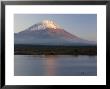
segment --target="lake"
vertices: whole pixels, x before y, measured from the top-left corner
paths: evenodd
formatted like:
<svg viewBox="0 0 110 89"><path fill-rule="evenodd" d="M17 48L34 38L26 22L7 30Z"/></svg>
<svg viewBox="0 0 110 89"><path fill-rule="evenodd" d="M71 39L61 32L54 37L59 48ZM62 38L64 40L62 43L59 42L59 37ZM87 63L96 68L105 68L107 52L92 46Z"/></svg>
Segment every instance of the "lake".
<svg viewBox="0 0 110 89"><path fill-rule="evenodd" d="M80 55L14 55L14 75L17 76L96 76L97 74L97 56Z"/></svg>

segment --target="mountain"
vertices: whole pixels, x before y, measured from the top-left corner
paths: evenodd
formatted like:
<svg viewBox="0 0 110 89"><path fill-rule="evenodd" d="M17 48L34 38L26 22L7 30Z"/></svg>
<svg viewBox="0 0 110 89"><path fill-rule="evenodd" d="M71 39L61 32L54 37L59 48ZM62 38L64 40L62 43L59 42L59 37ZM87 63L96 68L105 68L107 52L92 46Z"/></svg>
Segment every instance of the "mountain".
<svg viewBox="0 0 110 89"><path fill-rule="evenodd" d="M29 44L44 45L92 45L97 44L93 41L89 41L82 39L75 35L68 32L62 28L54 22L50 20L45 20L43 21L33 25L30 27L26 29L25 30L18 33L15 33L14 36L15 40L14 38L15 44Z"/></svg>

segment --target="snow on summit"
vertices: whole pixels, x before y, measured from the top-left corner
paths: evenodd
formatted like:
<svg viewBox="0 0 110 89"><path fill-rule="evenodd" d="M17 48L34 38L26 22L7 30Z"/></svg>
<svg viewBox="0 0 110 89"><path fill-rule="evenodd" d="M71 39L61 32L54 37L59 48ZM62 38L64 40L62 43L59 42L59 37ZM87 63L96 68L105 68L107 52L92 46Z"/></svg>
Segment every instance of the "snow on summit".
<svg viewBox="0 0 110 89"><path fill-rule="evenodd" d="M42 25L47 28L51 28L55 29L60 28L56 23L50 20L44 20L43 22L42 20Z"/></svg>
<svg viewBox="0 0 110 89"><path fill-rule="evenodd" d="M60 29L62 28L53 21L51 20L43 20L43 21L36 24L35 24L29 28L27 29L32 30L45 30L46 28L51 29Z"/></svg>

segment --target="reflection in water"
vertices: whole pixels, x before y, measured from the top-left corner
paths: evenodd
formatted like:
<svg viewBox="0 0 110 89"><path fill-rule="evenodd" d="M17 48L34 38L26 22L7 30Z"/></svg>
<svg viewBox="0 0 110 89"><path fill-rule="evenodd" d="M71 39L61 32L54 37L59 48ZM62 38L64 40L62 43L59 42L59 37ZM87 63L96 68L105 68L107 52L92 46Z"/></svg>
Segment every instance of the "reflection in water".
<svg viewBox="0 0 110 89"><path fill-rule="evenodd" d="M45 55L46 63L44 61L45 69L46 74L44 74L49 76L53 75L54 77L56 70L56 65L57 65L55 61L55 59L56 61L55 56L51 55Z"/></svg>
<svg viewBox="0 0 110 89"><path fill-rule="evenodd" d="M14 75L17 76L96 76L97 74L97 56L77 55L79 56L71 55L15 55L14 62Z"/></svg>

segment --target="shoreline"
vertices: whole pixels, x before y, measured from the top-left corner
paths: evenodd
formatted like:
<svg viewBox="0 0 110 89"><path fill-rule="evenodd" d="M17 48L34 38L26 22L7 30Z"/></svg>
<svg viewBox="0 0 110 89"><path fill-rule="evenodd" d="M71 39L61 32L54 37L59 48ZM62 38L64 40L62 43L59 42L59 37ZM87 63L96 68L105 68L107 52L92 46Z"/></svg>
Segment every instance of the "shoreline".
<svg viewBox="0 0 110 89"><path fill-rule="evenodd" d="M97 55L97 46L48 46L34 45L15 45L14 48L14 54L17 55Z"/></svg>

